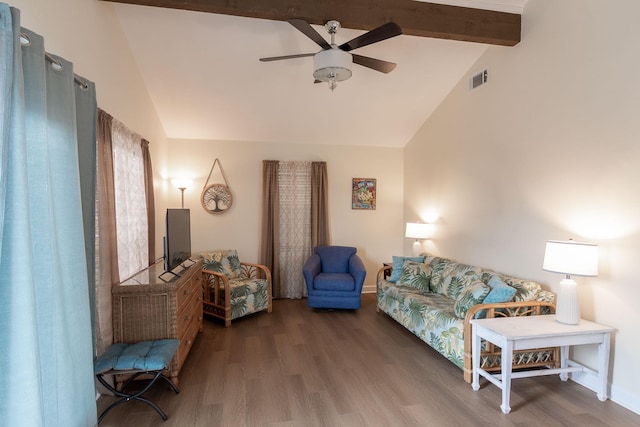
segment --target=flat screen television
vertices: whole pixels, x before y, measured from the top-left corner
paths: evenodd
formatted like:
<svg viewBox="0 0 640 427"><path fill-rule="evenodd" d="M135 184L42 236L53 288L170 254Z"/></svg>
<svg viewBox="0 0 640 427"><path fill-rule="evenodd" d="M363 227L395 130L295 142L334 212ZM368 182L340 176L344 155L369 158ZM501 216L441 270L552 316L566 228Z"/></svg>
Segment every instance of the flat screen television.
<svg viewBox="0 0 640 427"><path fill-rule="evenodd" d="M188 259L191 255L190 220L190 209L167 209L166 216L166 220L165 253L165 271L170 271Z"/></svg>

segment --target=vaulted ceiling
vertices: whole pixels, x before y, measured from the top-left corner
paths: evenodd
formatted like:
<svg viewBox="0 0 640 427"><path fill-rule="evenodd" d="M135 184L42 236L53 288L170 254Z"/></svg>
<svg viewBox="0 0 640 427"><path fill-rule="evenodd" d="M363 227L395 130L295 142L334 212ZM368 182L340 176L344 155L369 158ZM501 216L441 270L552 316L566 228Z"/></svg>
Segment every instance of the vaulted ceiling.
<svg viewBox="0 0 640 427"><path fill-rule="evenodd" d="M118 0L115 9L165 131L169 138L353 145L404 146L460 79L470 73L470 69L490 44L512 46L520 41L520 14L527 0L450 0L434 2L403 0L326 0L322 2L302 0L225 1L221 0ZM353 76L331 91L326 84L313 84L313 58L308 57L272 62L259 62L261 57L317 52L320 47L284 20L294 17L304 19L329 41L322 24L331 18L340 21L343 27L335 37L338 45L388 21L394 21L402 27L403 35L361 48L353 52L399 64L393 72L385 74L357 65L352 66Z"/></svg>

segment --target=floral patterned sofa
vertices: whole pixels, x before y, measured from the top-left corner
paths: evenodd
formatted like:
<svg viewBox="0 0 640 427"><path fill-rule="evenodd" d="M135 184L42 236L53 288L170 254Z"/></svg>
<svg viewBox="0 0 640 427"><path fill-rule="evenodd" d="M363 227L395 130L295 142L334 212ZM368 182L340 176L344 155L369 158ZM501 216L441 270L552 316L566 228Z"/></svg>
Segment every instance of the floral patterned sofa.
<svg viewBox="0 0 640 427"><path fill-rule="evenodd" d="M393 264L382 268L377 275L377 309L384 312L463 370L465 381L471 382L472 373L471 354L471 329L470 320L474 318L547 314L555 312L554 294L541 288L539 283L507 276L502 274L423 253L421 257L394 257ZM557 366L559 353L556 347L519 352L514 355L514 369L544 366ZM500 371L500 349L489 343L483 343L481 366L488 371ZM391 272L391 277L386 277Z"/></svg>

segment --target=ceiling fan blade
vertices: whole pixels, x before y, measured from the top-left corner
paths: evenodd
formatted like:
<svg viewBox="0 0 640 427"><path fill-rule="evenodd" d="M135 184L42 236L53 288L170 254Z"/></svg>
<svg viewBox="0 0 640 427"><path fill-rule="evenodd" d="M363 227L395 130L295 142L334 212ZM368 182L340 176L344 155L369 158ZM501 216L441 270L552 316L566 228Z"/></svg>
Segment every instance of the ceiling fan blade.
<svg viewBox="0 0 640 427"><path fill-rule="evenodd" d="M353 59L353 62L362 66L381 72L386 74L394 70L397 64L390 62L369 57L359 55L355 54L351 54Z"/></svg>
<svg viewBox="0 0 640 427"><path fill-rule="evenodd" d="M288 20L289 23L312 40L321 47L326 50L331 48L330 44L326 40L307 22L301 19L292 18Z"/></svg>
<svg viewBox="0 0 640 427"><path fill-rule="evenodd" d="M308 53L304 54L299 54L280 56L272 57L260 58L259 60L263 62L267 62L280 60L291 59L297 58L314 56L316 54L314 53Z"/></svg>
<svg viewBox="0 0 640 427"><path fill-rule="evenodd" d="M383 40L397 36L402 34L402 30L399 25L393 22L389 22L376 28L339 46L339 48L345 51L349 51L375 43Z"/></svg>

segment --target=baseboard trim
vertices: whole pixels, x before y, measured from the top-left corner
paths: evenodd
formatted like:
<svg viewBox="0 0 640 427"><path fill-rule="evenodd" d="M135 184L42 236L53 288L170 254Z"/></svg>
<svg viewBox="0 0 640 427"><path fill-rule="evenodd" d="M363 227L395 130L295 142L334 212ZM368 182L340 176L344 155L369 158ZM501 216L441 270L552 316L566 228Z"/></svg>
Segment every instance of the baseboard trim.
<svg viewBox="0 0 640 427"><path fill-rule="evenodd" d="M640 395L631 392L627 390L612 386L608 384L610 400L635 413L640 415ZM593 391L596 393L597 388L596 379L594 376L587 373L572 373L571 380Z"/></svg>
<svg viewBox="0 0 640 427"><path fill-rule="evenodd" d="M369 286L363 286L362 294L363 293L369 294L371 293L375 294L377 290L375 285L371 285Z"/></svg>

